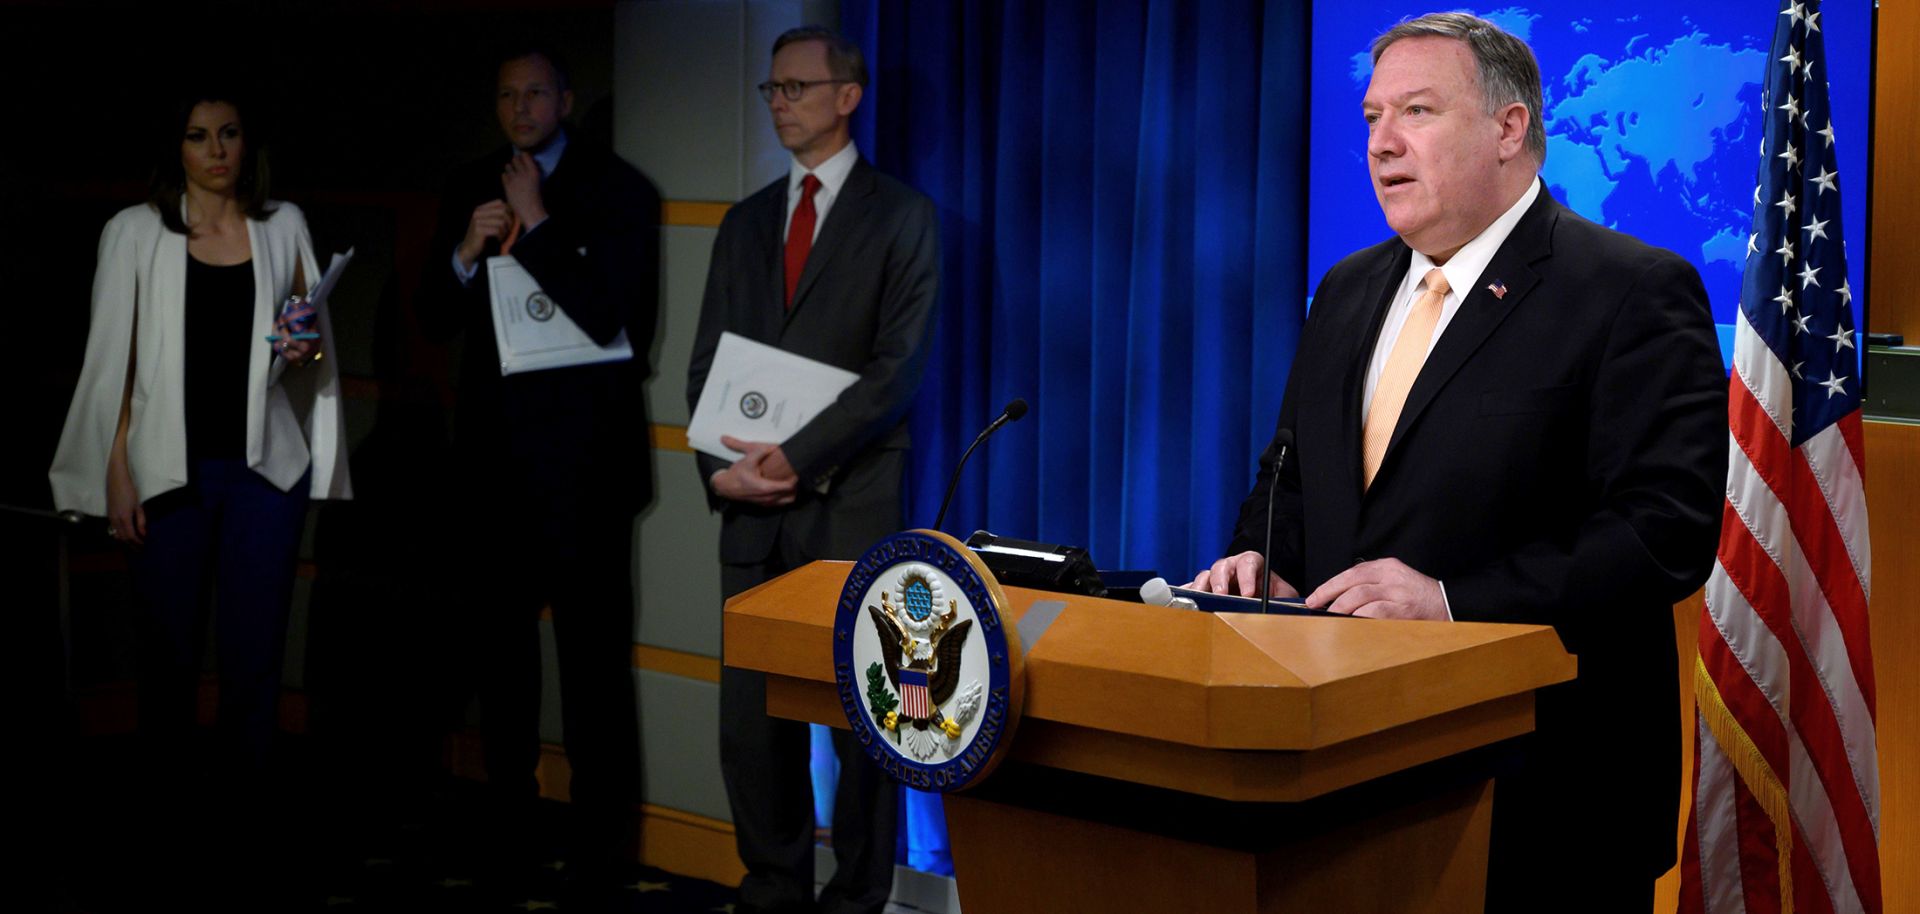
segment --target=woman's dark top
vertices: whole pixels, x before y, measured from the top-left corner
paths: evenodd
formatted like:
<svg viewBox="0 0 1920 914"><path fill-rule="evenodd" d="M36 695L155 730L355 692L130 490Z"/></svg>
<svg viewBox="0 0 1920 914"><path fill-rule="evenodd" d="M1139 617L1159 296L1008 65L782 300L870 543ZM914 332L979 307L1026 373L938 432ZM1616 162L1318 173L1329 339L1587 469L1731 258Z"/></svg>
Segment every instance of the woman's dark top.
<svg viewBox="0 0 1920 914"><path fill-rule="evenodd" d="M185 415L189 461L226 458L245 459L249 369L255 346L267 343L251 339L254 320L254 271L250 261L228 266L211 266L189 256L185 293L184 350Z"/></svg>

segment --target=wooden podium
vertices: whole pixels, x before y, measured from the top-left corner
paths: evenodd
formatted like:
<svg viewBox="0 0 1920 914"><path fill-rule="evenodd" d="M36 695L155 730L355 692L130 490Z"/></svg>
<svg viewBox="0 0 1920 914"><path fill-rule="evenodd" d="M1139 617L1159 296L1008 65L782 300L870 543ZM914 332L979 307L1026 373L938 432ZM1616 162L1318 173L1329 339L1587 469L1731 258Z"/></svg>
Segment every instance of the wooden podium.
<svg viewBox="0 0 1920 914"><path fill-rule="evenodd" d="M1005 912L1477 912L1482 906L1492 790L1501 742L1532 731L1534 689L1573 678L1576 664L1549 627L1193 612L1008 587L1005 619L1020 621L1035 604L1067 604L1026 646L1024 711L1006 761L976 788L944 798L957 882L965 914ZM728 601L724 622L725 664L766 672L769 714L847 727L833 684L833 611L852 563L818 561Z"/></svg>

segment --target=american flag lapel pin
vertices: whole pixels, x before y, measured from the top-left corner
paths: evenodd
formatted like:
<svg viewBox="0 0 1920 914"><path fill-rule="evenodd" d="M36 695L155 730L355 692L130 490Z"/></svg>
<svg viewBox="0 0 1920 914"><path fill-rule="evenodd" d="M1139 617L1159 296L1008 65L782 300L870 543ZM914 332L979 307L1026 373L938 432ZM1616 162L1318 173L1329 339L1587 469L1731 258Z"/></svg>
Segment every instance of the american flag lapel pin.
<svg viewBox="0 0 1920 914"><path fill-rule="evenodd" d="M1503 299L1507 291L1506 285L1500 279L1494 279L1486 288L1494 294L1497 299Z"/></svg>

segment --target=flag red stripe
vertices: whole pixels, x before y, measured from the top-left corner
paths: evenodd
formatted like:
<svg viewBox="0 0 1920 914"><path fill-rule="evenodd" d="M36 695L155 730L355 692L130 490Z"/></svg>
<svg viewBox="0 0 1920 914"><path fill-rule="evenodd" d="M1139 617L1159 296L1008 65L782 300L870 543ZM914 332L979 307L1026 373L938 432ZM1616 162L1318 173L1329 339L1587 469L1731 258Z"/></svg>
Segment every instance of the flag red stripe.
<svg viewBox="0 0 1920 914"><path fill-rule="evenodd" d="M1809 852L1809 846L1803 835L1796 829L1792 859L1794 886L1794 914L1834 914L1833 904L1817 866Z"/></svg>
<svg viewBox="0 0 1920 914"><path fill-rule="evenodd" d="M1851 651L1864 657L1870 647L1866 627L1866 595L1849 549L1850 541L1859 538L1864 531L1842 531L1805 451L1795 451L1796 460L1789 465L1793 499L1783 499L1793 517L1796 534L1819 576Z"/></svg>
<svg viewBox="0 0 1920 914"><path fill-rule="evenodd" d="M1857 411L1841 418L1837 424L1847 445L1848 451L1852 457L1858 474L1864 482L1866 473L1864 444L1861 413Z"/></svg>
<svg viewBox="0 0 1920 914"><path fill-rule="evenodd" d="M1788 510L1794 533L1814 570L1821 589L1827 599L1834 621L1844 640L1853 673L1872 716L1877 706L1871 666L1866 597L1842 533L1812 471L1803 454L1796 452L1790 464L1791 484L1788 497L1782 499Z"/></svg>
<svg viewBox="0 0 1920 914"><path fill-rule="evenodd" d="M1742 780L1734 778L1735 810L1739 823L1740 864L1746 914L1779 914L1781 909L1779 875L1773 823Z"/></svg>
<svg viewBox="0 0 1920 914"><path fill-rule="evenodd" d="M1792 452L1791 446L1749 388L1746 379L1736 372L1729 381L1729 423L1732 434L1748 458L1754 472L1760 476L1775 493L1781 492L1787 479L1784 470Z"/></svg>
<svg viewBox="0 0 1920 914"><path fill-rule="evenodd" d="M1723 701L1783 784L1788 782L1789 760L1788 738L1781 718L1714 626L1709 624L1703 627L1700 640L1700 660L1708 670Z"/></svg>

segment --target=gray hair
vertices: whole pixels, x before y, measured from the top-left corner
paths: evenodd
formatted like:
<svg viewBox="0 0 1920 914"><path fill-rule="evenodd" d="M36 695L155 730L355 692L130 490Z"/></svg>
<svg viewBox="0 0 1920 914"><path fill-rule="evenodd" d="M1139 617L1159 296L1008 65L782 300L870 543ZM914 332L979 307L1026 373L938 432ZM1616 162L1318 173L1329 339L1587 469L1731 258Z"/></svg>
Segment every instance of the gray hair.
<svg viewBox="0 0 1920 914"><path fill-rule="evenodd" d="M1491 22L1463 12L1430 13L1400 22L1374 40L1370 51L1375 65L1388 47L1401 39L1430 36L1454 39L1467 45L1475 60L1486 113L1494 115L1512 103L1524 103L1530 116L1524 147L1544 164L1546 154L1541 77L1536 58L1526 43Z"/></svg>
<svg viewBox="0 0 1920 914"><path fill-rule="evenodd" d="M863 54L859 46L830 28L817 25L804 25L786 31L777 37L771 52L776 54L787 45L805 41L819 41L825 45L830 73L834 79L844 80L856 83L864 88L868 83L868 76Z"/></svg>

